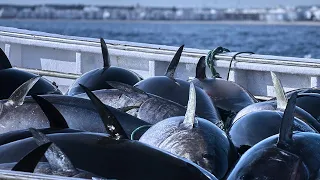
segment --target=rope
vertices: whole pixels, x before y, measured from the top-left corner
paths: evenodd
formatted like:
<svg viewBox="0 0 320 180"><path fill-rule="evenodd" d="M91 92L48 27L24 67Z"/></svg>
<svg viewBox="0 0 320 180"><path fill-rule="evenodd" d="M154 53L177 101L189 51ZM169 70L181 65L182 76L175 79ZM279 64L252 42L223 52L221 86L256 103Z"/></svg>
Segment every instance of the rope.
<svg viewBox="0 0 320 180"><path fill-rule="evenodd" d="M240 54L255 54L252 52L239 52L235 54L230 61L229 68L228 67L227 81L229 81L229 77L231 69L231 66L234 59L235 61L236 56Z"/></svg>
<svg viewBox="0 0 320 180"><path fill-rule="evenodd" d="M221 78L219 73L215 70L214 65L214 61L216 60L215 55L225 52L229 52L231 51L227 49L220 46L218 47L213 50L209 51L207 57L206 55L206 60L207 64L210 69L212 73L212 77L215 78Z"/></svg>
<svg viewBox="0 0 320 180"><path fill-rule="evenodd" d="M134 138L136 134L136 132L137 134L139 130L144 129L148 129L153 125L143 125L139 127L134 130L131 134L130 139L132 140L136 140Z"/></svg>

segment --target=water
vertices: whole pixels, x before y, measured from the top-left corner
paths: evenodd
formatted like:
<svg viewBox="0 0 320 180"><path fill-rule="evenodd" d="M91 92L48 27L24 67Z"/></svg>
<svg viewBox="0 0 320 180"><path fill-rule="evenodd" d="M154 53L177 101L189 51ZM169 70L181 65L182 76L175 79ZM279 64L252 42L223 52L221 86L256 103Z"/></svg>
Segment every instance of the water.
<svg viewBox="0 0 320 180"><path fill-rule="evenodd" d="M60 20L56 21L42 20L0 20L0 26L7 26L38 31L67 35L98 38L102 37L106 39L117 40L177 46L184 44L187 48L209 49L213 49L218 46L222 46L233 51L252 51L258 54L278 55L283 56L320 58L320 26L296 25L272 25L234 24L200 23L156 22L120 22L98 21L82 21Z"/></svg>

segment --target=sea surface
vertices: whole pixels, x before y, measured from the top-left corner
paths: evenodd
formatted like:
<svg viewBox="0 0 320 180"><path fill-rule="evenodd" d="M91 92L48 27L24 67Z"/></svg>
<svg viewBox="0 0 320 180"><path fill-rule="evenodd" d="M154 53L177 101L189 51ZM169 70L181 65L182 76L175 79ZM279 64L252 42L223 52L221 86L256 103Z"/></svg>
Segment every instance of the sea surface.
<svg viewBox="0 0 320 180"><path fill-rule="evenodd" d="M107 39L166 45L179 46L183 44L188 48L209 49L213 49L219 46L225 47L232 51L251 51L259 54L278 55L282 56L299 57L320 58L320 26L316 25L284 25L278 24L274 25L257 23L252 24L248 23L228 23L176 22L140 22L108 21L59 20L0 20L0 26L6 26L19 28L65 35L99 38L102 37Z"/></svg>

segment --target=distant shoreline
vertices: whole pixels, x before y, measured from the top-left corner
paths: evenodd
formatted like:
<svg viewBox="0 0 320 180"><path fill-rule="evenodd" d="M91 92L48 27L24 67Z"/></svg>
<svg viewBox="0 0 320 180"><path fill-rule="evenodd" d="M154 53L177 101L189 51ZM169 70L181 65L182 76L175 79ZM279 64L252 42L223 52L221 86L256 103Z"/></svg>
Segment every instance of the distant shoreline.
<svg viewBox="0 0 320 180"><path fill-rule="evenodd" d="M292 25L311 26L320 26L320 21L303 21L283 22L275 22L255 21L229 21L225 20L219 21L210 21L190 20L184 20L180 21L176 20L97 20L77 19L0 19L0 21L65 21L86 22L98 22L119 23L148 23L153 24L151 23L160 24L158 23L167 24L173 23L178 24L219 24L240 25Z"/></svg>

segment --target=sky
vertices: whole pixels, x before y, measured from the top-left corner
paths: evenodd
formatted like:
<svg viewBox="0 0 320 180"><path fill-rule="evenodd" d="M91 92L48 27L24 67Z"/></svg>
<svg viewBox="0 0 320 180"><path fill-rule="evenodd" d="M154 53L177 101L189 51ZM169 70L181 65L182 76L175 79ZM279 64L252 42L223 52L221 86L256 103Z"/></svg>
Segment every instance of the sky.
<svg viewBox="0 0 320 180"><path fill-rule="evenodd" d="M166 6L189 7L203 7L224 8L237 8L260 7L272 7L284 5L292 6L301 5L311 5L320 4L320 0L0 0L0 4L85 4L108 5L134 5L138 4L146 6Z"/></svg>

